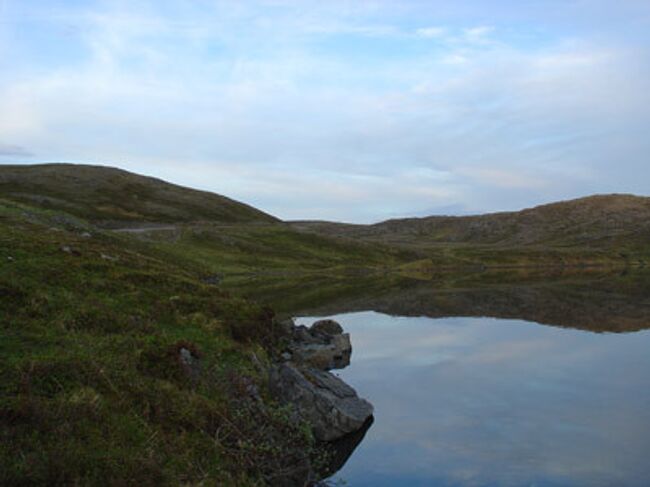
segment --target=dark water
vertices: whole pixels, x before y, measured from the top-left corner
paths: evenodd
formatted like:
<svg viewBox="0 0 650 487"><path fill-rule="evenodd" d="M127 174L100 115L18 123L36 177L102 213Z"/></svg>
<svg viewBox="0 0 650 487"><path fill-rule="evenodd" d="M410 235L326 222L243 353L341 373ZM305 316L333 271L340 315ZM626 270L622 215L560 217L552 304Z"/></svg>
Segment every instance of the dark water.
<svg viewBox="0 0 650 487"><path fill-rule="evenodd" d="M353 347L351 366L337 373L375 406L375 422L342 469L332 479L353 486L650 486L650 275L625 273L547 276L447 276L443 279L422 281L397 278L296 282L285 281L252 286L251 297L266 302L308 324L320 317L336 318L351 335Z"/></svg>

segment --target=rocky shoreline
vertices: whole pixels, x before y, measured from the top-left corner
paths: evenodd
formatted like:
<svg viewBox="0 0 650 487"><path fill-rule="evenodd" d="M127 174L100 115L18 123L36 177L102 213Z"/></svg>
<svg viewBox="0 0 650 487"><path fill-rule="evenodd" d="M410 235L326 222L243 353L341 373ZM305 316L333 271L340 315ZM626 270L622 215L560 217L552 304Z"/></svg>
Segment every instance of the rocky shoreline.
<svg viewBox="0 0 650 487"><path fill-rule="evenodd" d="M334 453L333 460L326 469L329 476L340 469L362 439L373 421L373 407L368 401L359 397L354 389L329 371L349 366L352 350L349 334L344 332L340 325L332 320L319 320L310 327L296 325L292 319L282 322L286 336L290 337L287 345L276 362L271 367L269 373L269 382L271 393L281 403L291 405L299 418L311 426L316 441L329 445Z"/></svg>
<svg viewBox="0 0 650 487"><path fill-rule="evenodd" d="M354 389L329 371L333 369L339 369L349 365L352 349L349 334L344 332L339 324L331 320L316 321L311 327L298 326L291 320L284 323L291 338L288 346L281 356L281 361L271 367L269 384L273 395L281 402L294 405L299 416L311 425L316 440L328 442L334 441L361 429L373 414L373 406L367 401L359 397Z"/></svg>

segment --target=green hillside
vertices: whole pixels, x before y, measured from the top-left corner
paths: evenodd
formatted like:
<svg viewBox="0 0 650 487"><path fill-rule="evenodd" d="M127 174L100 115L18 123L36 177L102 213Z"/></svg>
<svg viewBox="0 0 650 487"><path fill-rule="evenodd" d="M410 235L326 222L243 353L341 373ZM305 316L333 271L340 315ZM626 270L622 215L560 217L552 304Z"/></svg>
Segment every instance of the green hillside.
<svg viewBox="0 0 650 487"><path fill-rule="evenodd" d="M3 198L26 203L44 208L60 210L105 226L125 226L147 222L164 223L178 223L196 221L207 221L227 223L265 223L278 222L276 218L247 205L219 195L178 186L156 179L109 167L68 164L44 164L31 166L17 165L0 165L0 194Z"/></svg>
<svg viewBox="0 0 650 487"><path fill-rule="evenodd" d="M81 222L73 228L56 213L5 203L0 205L0 446L0 485L268 485L305 465L314 446L308 428L289 417L287 410L274 404L267 391L265 365L280 336L271 310L228 294L203 281L203 276L184 260L162 253L131 237L100 232Z"/></svg>
<svg viewBox="0 0 650 487"><path fill-rule="evenodd" d="M449 265L519 266L576 265L636 265L646 263L650 257L650 198L627 195L597 195L590 197L545 205L520 211L460 217L446 216L435 216L420 218L395 219L371 225L355 225L313 221L291 222L294 229L307 233L343 237L417 251L426 256L424 265L430 267Z"/></svg>

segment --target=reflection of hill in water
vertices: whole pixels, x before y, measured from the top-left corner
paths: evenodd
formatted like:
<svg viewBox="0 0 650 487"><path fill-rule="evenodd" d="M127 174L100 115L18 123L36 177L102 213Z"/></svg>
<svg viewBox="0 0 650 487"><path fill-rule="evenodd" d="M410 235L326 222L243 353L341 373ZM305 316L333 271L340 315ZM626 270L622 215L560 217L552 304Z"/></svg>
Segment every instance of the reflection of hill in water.
<svg viewBox="0 0 650 487"><path fill-rule="evenodd" d="M295 279L286 277L227 284L230 289L271 305L282 315L327 315L370 310L397 316L425 316L433 318L457 316L520 319L555 326L567 327L598 332L627 332L650 328L650 272L610 273L597 272L541 274L519 274L487 272L472 274L446 274L427 280L410 279L394 275L350 278L328 278L323 276Z"/></svg>

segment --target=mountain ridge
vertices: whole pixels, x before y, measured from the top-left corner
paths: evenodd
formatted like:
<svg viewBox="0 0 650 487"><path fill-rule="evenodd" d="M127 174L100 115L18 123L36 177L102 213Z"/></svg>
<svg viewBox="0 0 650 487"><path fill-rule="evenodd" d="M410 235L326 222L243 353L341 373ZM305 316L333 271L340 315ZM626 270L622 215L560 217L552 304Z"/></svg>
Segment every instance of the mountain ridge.
<svg viewBox="0 0 650 487"><path fill-rule="evenodd" d="M318 221L296 221L290 223L297 229L319 233L334 233L344 236L386 241L425 240L431 243L460 243L526 245L549 243L566 245L590 243L602 239L632 235L640 232L650 235L650 198L636 195L616 194L599 194L575 199L549 203L521 210L462 216L430 216L392 219L369 225L346 224Z"/></svg>

